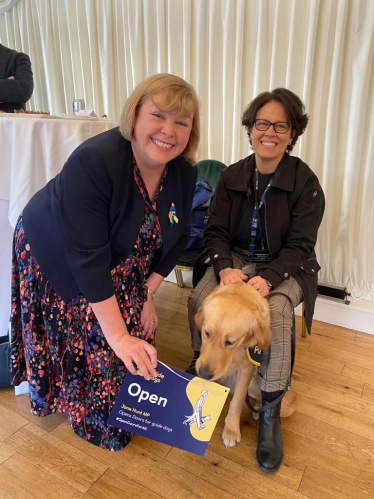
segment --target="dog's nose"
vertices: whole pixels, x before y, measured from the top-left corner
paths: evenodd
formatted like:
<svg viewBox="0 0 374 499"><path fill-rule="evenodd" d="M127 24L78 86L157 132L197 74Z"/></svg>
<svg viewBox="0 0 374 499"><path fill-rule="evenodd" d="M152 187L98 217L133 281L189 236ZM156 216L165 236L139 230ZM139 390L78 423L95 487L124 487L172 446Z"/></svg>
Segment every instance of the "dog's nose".
<svg viewBox="0 0 374 499"><path fill-rule="evenodd" d="M206 367L201 365L197 371L198 376L204 379L209 380L212 378L213 378L214 374Z"/></svg>

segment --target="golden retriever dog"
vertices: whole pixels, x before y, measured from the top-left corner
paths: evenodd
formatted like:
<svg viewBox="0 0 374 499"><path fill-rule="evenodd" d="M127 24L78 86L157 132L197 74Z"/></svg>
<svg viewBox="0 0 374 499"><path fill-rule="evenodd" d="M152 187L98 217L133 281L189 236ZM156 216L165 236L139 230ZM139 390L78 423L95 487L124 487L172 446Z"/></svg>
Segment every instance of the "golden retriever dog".
<svg viewBox="0 0 374 499"><path fill-rule="evenodd" d="M265 348L271 343L270 315L268 303L253 287L242 282L238 282L224 286L217 286L204 301L195 316L195 323L202 335L202 346L199 358L196 363L196 370L199 377L212 381L216 381L231 387L234 381L234 391L225 422L222 438L226 447L232 447L241 441L240 418L249 384L253 374L254 366L248 359L245 348L256 346L260 348ZM285 412L280 416L290 415L291 412L286 403ZM261 397L260 389L257 394Z"/></svg>

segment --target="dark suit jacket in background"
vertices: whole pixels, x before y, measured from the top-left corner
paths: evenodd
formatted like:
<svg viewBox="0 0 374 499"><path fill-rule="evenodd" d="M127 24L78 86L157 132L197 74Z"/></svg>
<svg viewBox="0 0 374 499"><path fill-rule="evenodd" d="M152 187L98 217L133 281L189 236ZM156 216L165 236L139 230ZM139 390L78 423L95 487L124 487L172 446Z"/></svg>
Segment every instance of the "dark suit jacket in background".
<svg viewBox="0 0 374 499"><path fill-rule="evenodd" d="M0 110L4 111L8 113L12 113L16 110L25 109L25 104L30 98L33 92L33 75L29 56L23 53L12 50L0 44ZM9 80L9 76L14 76L15 80Z"/></svg>

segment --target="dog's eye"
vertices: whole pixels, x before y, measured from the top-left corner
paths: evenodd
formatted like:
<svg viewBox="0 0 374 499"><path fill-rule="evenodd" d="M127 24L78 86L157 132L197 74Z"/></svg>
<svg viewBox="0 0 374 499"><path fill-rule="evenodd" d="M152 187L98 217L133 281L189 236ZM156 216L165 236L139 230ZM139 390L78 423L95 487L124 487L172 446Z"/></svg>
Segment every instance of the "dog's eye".
<svg viewBox="0 0 374 499"><path fill-rule="evenodd" d="M210 333L206 331L205 330L205 334L204 332L206 338L209 339L210 337Z"/></svg>
<svg viewBox="0 0 374 499"><path fill-rule="evenodd" d="M227 347L231 346L236 342L230 339L226 339L225 342L225 346Z"/></svg>

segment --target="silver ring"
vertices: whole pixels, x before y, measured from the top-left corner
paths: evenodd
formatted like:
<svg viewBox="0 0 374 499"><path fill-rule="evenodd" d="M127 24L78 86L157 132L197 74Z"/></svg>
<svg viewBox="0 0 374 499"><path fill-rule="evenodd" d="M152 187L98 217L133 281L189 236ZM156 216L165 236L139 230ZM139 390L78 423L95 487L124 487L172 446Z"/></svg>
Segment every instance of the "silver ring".
<svg viewBox="0 0 374 499"><path fill-rule="evenodd" d="M150 324L155 324L155 321L151 321Z"/></svg>

